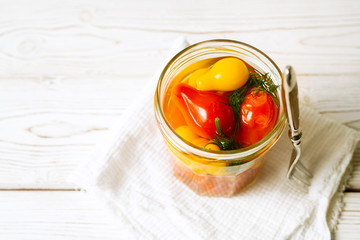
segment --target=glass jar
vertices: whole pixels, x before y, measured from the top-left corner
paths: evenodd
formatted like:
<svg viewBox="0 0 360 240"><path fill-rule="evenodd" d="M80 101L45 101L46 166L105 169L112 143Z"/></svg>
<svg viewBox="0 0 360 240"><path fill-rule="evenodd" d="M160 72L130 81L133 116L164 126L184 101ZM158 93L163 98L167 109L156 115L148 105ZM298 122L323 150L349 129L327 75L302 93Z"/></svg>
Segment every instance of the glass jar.
<svg viewBox="0 0 360 240"><path fill-rule="evenodd" d="M155 95L155 113L158 125L172 156L172 165L174 174L178 179L187 185L198 194L209 196L231 196L254 181L259 171L267 151L273 146L283 131L286 123L281 96L281 72L276 64L265 54L256 48L241 42L230 40L209 40L192 45L177 54L165 67L159 79ZM234 56L241 59L262 73L268 73L274 83L280 86L277 91L280 103L277 122L272 130L259 142L251 146L235 150L223 151L213 151L201 148L187 141L177 134L166 118L163 109L165 95L172 81L179 78L178 73L185 75L195 70L188 66L193 66L195 62L203 62L209 59Z"/></svg>

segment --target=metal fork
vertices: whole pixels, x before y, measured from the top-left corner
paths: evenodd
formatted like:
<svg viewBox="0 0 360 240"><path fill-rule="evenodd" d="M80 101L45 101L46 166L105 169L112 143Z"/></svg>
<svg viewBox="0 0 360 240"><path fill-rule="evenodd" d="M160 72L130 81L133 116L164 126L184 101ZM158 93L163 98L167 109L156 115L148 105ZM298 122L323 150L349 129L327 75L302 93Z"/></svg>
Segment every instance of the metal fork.
<svg viewBox="0 0 360 240"><path fill-rule="evenodd" d="M287 118L289 126L289 137L292 143L294 148L291 155L290 162L287 175L288 181L291 185L300 190L307 193L309 187L311 184L312 175L305 166L301 163L300 159L301 153L301 140L302 132L300 128L298 93L298 88L294 69L290 66L286 66L285 70L283 74L282 83L282 94L285 114Z"/></svg>

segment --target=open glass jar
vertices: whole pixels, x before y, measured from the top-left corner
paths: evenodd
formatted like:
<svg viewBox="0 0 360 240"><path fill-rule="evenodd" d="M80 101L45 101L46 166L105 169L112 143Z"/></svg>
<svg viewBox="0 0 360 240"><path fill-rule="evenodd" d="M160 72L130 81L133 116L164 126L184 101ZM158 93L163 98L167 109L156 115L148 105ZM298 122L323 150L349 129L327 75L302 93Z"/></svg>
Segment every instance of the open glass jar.
<svg viewBox="0 0 360 240"><path fill-rule="evenodd" d="M266 153L274 144L280 136L284 129L286 120L281 97L281 73L278 67L269 57L259 50L247 44L241 42L230 40L210 40L195 44L185 49L176 55L165 67L160 77L155 94L155 113L159 128L172 155L172 164L174 175L197 193L201 195L212 196L231 196L254 181L258 173L264 159ZM168 120L164 111L164 106L167 100L169 89L174 83L178 82L190 73L199 68L209 60L224 57L235 57L241 59L261 73L268 73L274 84L280 86L277 90L277 95L280 102L278 111L277 122L269 133L260 141L250 146L234 150L220 151L213 151L199 147L181 137L175 130Z"/></svg>

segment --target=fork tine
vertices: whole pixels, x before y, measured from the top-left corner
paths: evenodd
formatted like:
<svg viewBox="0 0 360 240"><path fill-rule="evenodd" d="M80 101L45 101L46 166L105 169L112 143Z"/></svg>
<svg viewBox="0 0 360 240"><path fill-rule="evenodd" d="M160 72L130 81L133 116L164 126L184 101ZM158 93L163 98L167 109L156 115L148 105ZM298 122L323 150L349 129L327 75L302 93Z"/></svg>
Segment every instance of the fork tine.
<svg viewBox="0 0 360 240"><path fill-rule="evenodd" d="M308 185L305 183L300 179L296 176L292 175L290 180L289 178L287 182L290 184L290 185L303 192L306 193L308 192Z"/></svg>
<svg viewBox="0 0 360 240"><path fill-rule="evenodd" d="M298 168L299 172L300 171L309 178L312 178L313 176L309 171L301 162L302 161L297 161L296 166L295 164L295 168Z"/></svg>
<svg viewBox="0 0 360 240"><path fill-rule="evenodd" d="M305 173L301 171L295 167L292 174L292 177L296 178L297 180L308 186L312 183L311 182L310 179L312 178L304 177Z"/></svg>

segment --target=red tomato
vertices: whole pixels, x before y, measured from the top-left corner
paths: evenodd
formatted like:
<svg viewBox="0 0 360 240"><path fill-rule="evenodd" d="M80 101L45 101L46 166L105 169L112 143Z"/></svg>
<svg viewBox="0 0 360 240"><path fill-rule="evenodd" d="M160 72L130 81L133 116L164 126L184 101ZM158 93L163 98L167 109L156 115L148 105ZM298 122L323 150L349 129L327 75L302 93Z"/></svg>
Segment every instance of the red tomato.
<svg viewBox="0 0 360 240"><path fill-rule="evenodd" d="M241 119L240 127L235 137L236 142L240 144L242 147L246 147L255 144L267 135L271 131L275 124L277 117L277 108L275 103L271 96L266 92L262 91L258 91L257 87L249 91L245 96L245 98L241 105L240 113Z"/></svg>
<svg viewBox="0 0 360 240"><path fill-rule="evenodd" d="M215 134L219 134L215 124L215 118L219 118L221 129L226 135L231 136L235 129L235 117L231 106L228 99L213 92L201 91L183 83L181 83L174 87L172 94L172 98L182 113L188 126L198 135L205 138L214 138Z"/></svg>

